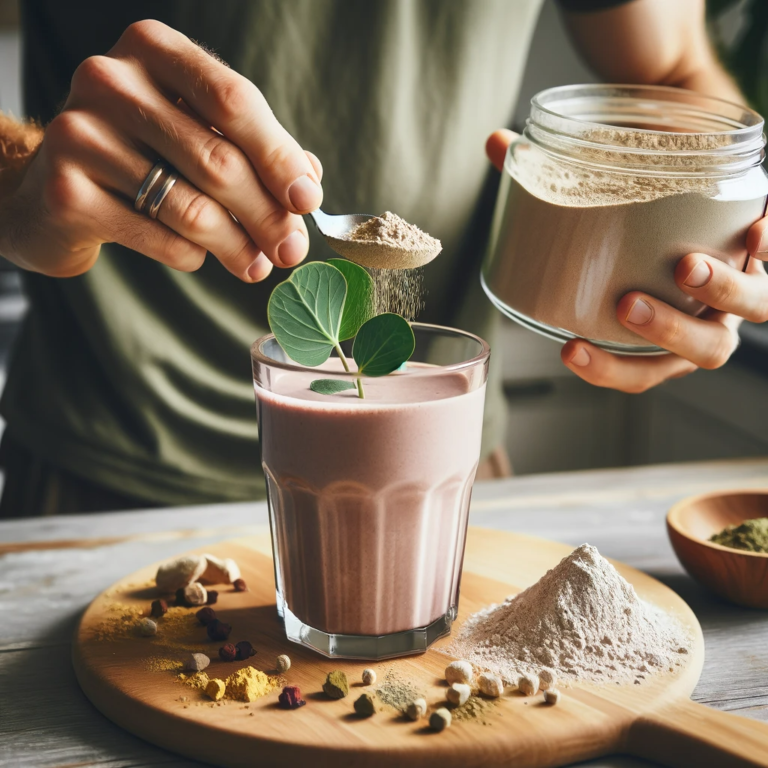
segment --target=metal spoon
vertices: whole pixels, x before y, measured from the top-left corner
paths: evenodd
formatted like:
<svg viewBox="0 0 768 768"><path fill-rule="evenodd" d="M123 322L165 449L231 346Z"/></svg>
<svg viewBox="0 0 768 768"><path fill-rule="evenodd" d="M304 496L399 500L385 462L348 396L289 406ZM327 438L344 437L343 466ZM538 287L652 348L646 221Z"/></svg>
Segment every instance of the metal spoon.
<svg viewBox="0 0 768 768"><path fill-rule="evenodd" d="M366 214L330 215L318 209L310 213L315 225L331 248L337 253L362 266L377 269L411 269L422 266L436 257L441 250L410 250L380 243L346 239L350 232L366 221L378 217Z"/></svg>

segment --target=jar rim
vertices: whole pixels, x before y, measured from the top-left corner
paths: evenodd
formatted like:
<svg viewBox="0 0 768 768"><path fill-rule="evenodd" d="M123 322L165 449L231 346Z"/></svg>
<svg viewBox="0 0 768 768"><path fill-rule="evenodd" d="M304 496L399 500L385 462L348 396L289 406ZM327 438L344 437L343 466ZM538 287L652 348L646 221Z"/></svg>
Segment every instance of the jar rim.
<svg viewBox="0 0 768 768"><path fill-rule="evenodd" d="M470 358L461 362L437 366L433 368L408 368L397 375L406 377L443 375L466 370L486 362L490 355L491 350L489 344L479 336L463 330L439 325L413 322L410 326L417 331L425 331L435 333L449 333L454 336L461 337L478 343L480 348L478 353ZM283 370L305 373L312 371L311 367L301 365L292 361L288 362L278 361L266 355L262 349L263 345L275 339L274 333L268 333L256 340L252 345L250 350L252 362L262 365ZM352 380L359 378L358 371L333 371L333 378Z"/></svg>
<svg viewBox="0 0 768 768"><path fill-rule="evenodd" d="M740 175L763 162L765 141L763 118L752 109L723 99L669 86L605 84L559 86L542 91L531 99L531 111L523 136L551 157L595 168L638 175L657 176L727 178Z"/></svg>
<svg viewBox="0 0 768 768"><path fill-rule="evenodd" d="M609 84L587 84L558 86L541 91L531 99L532 113L539 111L564 122L573 122L580 127L599 129L608 127L620 133L668 134L689 137L694 136L714 136L745 140L762 135L764 120L761 115L749 107L724 99L673 86ZM698 108L690 109L690 116L703 116L732 125L731 129L690 131L650 129L587 119L558 111L551 105L561 104L579 97L604 98L644 98L646 104L651 104L655 95L657 101L672 105L682 105L688 100L699 103ZM727 110L738 112L738 117L728 115ZM703 105L712 105L709 110Z"/></svg>

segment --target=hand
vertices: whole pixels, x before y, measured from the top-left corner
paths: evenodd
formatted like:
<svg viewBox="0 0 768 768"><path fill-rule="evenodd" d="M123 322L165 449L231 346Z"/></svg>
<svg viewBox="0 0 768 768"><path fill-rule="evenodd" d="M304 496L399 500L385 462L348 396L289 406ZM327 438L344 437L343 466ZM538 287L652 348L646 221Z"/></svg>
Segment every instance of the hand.
<svg viewBox="0 0 768 768"><path fill-rule="evenodd" d="M627 328L672 354L656 356L622 356L609 353L579 338L566 342L561 351L561 358L568 368L589 383L630 393L643 392L669 379L683 377L699 368L714 369L726 363L738 345L738 327L743 318L758 323L768 320L768 279L762 261L768 259L768 216L757 222L748 232L747 247L751 257L746 270L741 272L706 254L691 253L681 259L675 270L675 282L681 290L709 307L700 317L692 317L647 294L635 291L623 296L617 306L617 319ZM501 170L507 147L516 135L510 131L499 130L490 136L487 145L488 157Z"/></svg>
<svg viewBox="0 0 768 768"><path fill-rule="evenodd" d="M305 152L278 122L257 88L183 35L155 20L133 23L107 55L88 58L76 70L64 110L49 124L39 151L28 167L16 193L0 202L0 252L22 268L61 278L81 274L96 263L102 242L116 242L180 271L199 269L209 250L231 273L247 283L264 279L274 266L293 266L306 256L309 240L301 214L316 209L322 201L321 164L311 153ZM159 157L176 168L181 177L160 207L157 221L135 211L132 204L142 183Z"/></svg>

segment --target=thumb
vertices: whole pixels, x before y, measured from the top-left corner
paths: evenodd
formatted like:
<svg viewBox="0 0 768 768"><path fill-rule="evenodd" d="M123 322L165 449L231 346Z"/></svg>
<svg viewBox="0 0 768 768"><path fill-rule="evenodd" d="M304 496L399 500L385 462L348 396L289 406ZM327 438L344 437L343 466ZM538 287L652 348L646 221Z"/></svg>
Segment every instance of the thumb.
<svg viewBox="0 0 768 768"><path fill-rule="evenodd" d="M502 169L507 149L510 143L518 137L518 134L508 129L498 129L490 135L486 143L486 152L488 157L492 163L499 171Z"/></svg>

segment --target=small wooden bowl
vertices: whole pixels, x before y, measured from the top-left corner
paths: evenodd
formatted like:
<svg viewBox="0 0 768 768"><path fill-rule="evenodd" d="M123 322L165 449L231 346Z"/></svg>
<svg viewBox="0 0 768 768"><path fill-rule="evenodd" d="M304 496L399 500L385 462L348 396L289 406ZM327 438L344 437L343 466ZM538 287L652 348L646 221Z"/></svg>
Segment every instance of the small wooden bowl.
<svg viewBox="0 0 768 768"><path fill-rule="evenodd" d="M693 578L719 596L733 603L747 607L768 609L768 553L755 553L723 547L708 540L713 535L729 525L737 525L748 519L768 516L768 490L761 491L750 490L746 491L715 492L687 498L674 505L667 514L667 529L673 547L681 563Z"/></svg>

